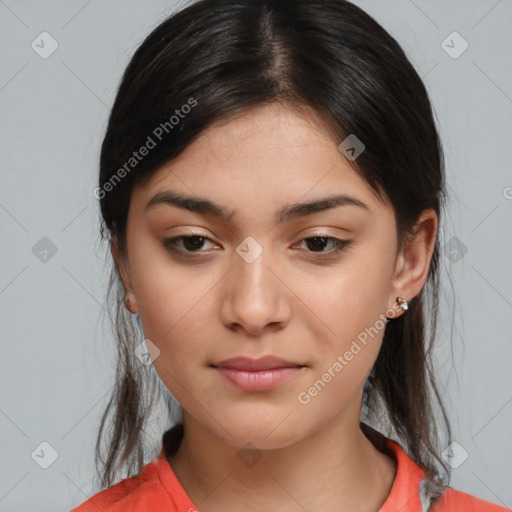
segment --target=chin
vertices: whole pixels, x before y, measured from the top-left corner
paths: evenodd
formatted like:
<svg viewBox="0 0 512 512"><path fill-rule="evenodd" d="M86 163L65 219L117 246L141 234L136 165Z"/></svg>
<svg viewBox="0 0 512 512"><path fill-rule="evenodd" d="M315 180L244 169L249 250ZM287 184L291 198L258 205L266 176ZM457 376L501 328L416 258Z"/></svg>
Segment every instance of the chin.
<svg viewBox="0 0 512 512"><path fill-rule="evenodd" d="M243 421L231 422L227 430L229 434L217 424L213 426L216 434L223 442L232 446L240 448L251 448L263 450L284 448L300 440L307 434L296 429L297 421L292 422L282 421L286 416L277 418L272 417L265 419L260 417L258 421L251 421L247 419Z"/></svg>

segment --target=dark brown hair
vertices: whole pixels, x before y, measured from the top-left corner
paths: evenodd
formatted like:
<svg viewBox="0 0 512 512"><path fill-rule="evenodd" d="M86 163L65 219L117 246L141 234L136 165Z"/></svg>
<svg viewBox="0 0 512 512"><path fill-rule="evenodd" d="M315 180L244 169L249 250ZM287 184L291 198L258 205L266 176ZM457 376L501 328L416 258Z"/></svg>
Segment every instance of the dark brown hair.
<svg viewBox="0 0 512 512"><path fill-rule="evenodd" d="M365 151L350 164L381 198L387 197L395 210L400 249L411 234L421 211L432 207L440 218L445 203L444 159L430 101L424 84L396 40L360 8L345 0L198 0L160 23L139 46L125 71L117 93L101 149L99 185L95 195L100 199L102 240L117 241L121 256L125 255L127 215L133 186L140 185L164 164L176 157L212 123L275 101L315 112L340 142L353 133L365 144ZM385 415L394 437L433 480L449 482L449 468L439 456L441 421L447 436L442 447L450 443L450 426L435 382L431 358L438 311L440 249L438 232L425 288L409 303L409 312L388 322L380 352L364 387L363 404L369 419ZM96 463L103 489L121 478L116 473L126 466L128 476L139 473L146 462L142 437L147 416L159 390L156 374L136 361L133 352L141 334L123 305L124 291L117 268L113 264L107 295L117 340L118 362L114 389L101 421L96 447ZM150 145L149 139L156 143L143 158L133 160L133 152L144 145ZM183 431L179 423L172 432L178 438L163 438L176 449ZM107 444L106 461L101 457L101 441ZM109 436L105 436L109 413L113 415ZM364 432L377 443L372 430L363 424ZM173 398L166 397L170 411Z"/></svg>

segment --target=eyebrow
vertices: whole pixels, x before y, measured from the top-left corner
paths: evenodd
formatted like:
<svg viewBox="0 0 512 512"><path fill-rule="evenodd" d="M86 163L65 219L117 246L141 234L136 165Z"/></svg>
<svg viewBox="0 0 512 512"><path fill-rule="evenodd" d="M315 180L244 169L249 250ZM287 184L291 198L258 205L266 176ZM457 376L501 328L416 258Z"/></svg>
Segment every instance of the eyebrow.
<svg viewBox="0 0 512 512"><path fill-rule="evenodd" d="M205 198L193 197L170 191L163 191L157 193L149 200L144 209L146 211L158 205L165 204L187 210L196 213L212 217L224 221L228 221L234 216L235 211ZM303 203L296 203L287 205L276 212L276 220L279 222L287 222L297 218L304 217L316 213L343 206L354 206L362 208L369 212L370 208L360 200L352 196L344 194L337 194Z"/></svg>

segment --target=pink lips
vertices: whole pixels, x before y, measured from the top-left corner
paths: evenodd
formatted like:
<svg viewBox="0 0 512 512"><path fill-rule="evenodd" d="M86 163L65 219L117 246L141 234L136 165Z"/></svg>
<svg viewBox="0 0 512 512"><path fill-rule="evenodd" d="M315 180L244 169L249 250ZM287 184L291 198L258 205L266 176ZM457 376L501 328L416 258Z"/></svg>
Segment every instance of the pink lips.
<svg viewBox="0 0 512 512"><path fill-rule="evenodd" d="M298 363L288 361L272 356L265 356L258 359L253 359L246 357L237 357L218 362L212 365L222 376L240 388L247 391L263 391L273 389L285 381L298 374L304 366Z"/></svg>

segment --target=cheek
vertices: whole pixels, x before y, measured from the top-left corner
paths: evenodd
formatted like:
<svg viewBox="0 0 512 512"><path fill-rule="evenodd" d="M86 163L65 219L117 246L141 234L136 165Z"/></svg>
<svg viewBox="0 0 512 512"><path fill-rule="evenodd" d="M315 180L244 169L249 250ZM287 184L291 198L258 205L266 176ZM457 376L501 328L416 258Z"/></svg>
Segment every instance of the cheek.
<svg viewBox="0 0 512 512"><path fill-rule="evenodd" d="M305 407L304 411L312 415L327 416L331 417L354 400L369 375L378 355L386 325L386 316L379 312L379 308L368 308L367 304L352 300L349 310L335 305L329 316L323 308L325 322L331 326L328 332L323 328L316 333L315 350L316 364L296 397L298 403Z"/></svg>
<svg viewBox="0 0 512 512"><path fill-rule="evenodd" d="M306 330L314 333L315 345L316 368L311 383L311 393L306 389L305 401L309 400L323 403L342 404L355 393L365 381L372 368L379 353L386 324L387 291L389 284L383 277L389 274L385 261L369 261L359 258L357 263L348 263L326 277L303 281L303 287L300 294L308 308L304 308L303 320L307 323Z"/></svg>
<svg viewBox="0 0 512 512"><path fill-rule="evenodd" d="M377 329L382 328L382 316L385 312L387 307L389 283L385 278L389 273L385 263L358 258L354 258L334 271L303 280L298 294L311 312L304 317L308 319L310 329L315 329L316 333L331 342L320 344L319 348L326 347L330 351L334 346L341 350L360 334L373 327L377 324Z"/></svg>
<svg viewBox="0 0 512 512"><path fill-rule="evenodd" d="M136 278L134 284L139 312L144 328L144 335L158 347L168 363L175 368L198 360L197 355L204 352L211 340L204 334L211 331L213 320L217 316L213 309L214 301L215 285L221 277L207 270L189 269L167 262L153 264L146 258L144 265L138 266L139 272L134 273Z"/></svg>

